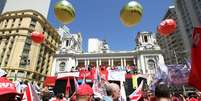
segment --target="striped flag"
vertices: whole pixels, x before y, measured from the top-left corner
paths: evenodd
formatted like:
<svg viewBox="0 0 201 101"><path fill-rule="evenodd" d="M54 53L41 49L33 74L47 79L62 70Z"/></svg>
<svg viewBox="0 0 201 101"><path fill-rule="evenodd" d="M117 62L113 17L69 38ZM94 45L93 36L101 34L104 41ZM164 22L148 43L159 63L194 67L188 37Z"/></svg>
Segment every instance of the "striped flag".
<svg viewBox="0 0 201 101"><path fill-rule="evenodd" d="M101 78L100 75L99 68L97 66L95 74L94 77L95 75L92 88L94 92L99 93L100 87Z"/></svg>
<svg viewBox="0 0 201 101"><path fill-rule="evenodd" d="M81 86L82 85L86 84L86 78L84 74L84 77L82 81L82 82Z"/></svg>
<svg viewBox="0 0 201 101"><path fill-rule="evenodd" d="M130 95L129 96L130 101L138 101L142 96L143 94L143 90L142 92L143 88L142 90L143 86L143 81L141 81L141 83L137 89Z"/></svg>
<svg viewBox="0 0 201 101"><path fill-rule="evenodd" d="M77 90L79 86L79 85L75 77L74 78L75 90L76 92Z"/></svg>
<svg viewBox="0 0 201 101"><path fill-rule="evenodd" d="M33 86L29 83L28 84L25 94L24 93L22 101L40 101L40 99L35 90Z"/></svg>

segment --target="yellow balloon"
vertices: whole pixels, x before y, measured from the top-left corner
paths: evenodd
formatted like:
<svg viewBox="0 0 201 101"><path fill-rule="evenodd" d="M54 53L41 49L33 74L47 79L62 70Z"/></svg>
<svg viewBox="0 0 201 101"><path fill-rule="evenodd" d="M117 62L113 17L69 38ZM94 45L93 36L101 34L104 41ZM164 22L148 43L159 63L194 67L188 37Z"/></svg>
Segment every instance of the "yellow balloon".
<svg viewBox="0 0 201 101"><path fill-rule="evenodd" d="M62 0L60 1L55 5L54 10L56 18L62 23L64 24L68 24L72 22L75 18L75 11L72 5L72 4L65 0Z"/></svg>
<svg viewBox="0 0 201 101"><path fill-rule="evenodd" d="M120 14L120 18L123 24L128 27L131 27L135 25L140 22L143 12L143 8L138 2L134 1L130 1L129 3L124 6L121 10Z"/></svg>

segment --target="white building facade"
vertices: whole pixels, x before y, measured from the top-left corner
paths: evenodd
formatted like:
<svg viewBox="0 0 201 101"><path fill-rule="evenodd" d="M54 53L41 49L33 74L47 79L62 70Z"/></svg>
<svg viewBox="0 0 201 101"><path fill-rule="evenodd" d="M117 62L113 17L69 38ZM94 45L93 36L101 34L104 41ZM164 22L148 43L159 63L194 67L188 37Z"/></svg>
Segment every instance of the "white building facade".
<svg viewBox="0 0 201 101"><path fill-rule="evenodd" d="M55 55L52 70L51 76L56 76L60 73L66 72L70 72L73 66L74 67L79 66L86 67L89 65L93 65L97 67L101 65L105 65L109 67L118 66L124 66L122 67L130 66L134 65L137 66L139 71L144 74L149 74L153 75L155 74L158 67L159 67L158 64L164 64L164 59L161 52L160 48L156 43L156 41L154 37L153 38L153 33L147 32L139 32L136 38L137 45L136 50L130 51L121 51L117 52L109 51L102 52L98 51L90 52L82 53L84 52L68 52L70 51L63 52L59 52ZM106 51L109 47L106 43ZM65 45L63 44L61 44L64 45L60 47L65 47ZM61 48L59 51L63 51ZM66 40L61 40L64 41Z"/></svg>

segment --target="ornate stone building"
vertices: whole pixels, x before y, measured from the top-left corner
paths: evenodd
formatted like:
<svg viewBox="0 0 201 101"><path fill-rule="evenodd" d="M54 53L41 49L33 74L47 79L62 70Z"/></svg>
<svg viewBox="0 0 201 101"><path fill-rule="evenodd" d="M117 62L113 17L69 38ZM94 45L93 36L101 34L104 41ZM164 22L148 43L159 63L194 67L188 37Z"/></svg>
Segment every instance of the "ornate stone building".
<svg viewBox="0 0 201 101"><path fill-rule="evenodd" d="M81 50L77 51L79 52L74 52L66 50L64 53L63 48L60 49L58 53L54 56L54 61L52 69L51 76L55 76L59 74L59 73L70 72L72 67L81 66L87 66L92 64L95 66L103 65L112 66L122 66L133 65L137 66L140 71L144 74L148 74L153 75L156 71L159 66L157 65L162 64L164 64L164 59L161 52L160 48L157 44L153 33L149 32L141 32L137 33L136 41L137 45L135 50L131 51L121 51L115 52L110 50L108 51L103 52L99 51L95 52L81 52ZM82 43L81 38L79 40L80 44L73 44L76 45L72 47L80 47ZM62 39L62 43L67 43L67 39ZM65 30L72 36L77 36L75 35L70 33L69 30ZM66 47L66 45L62 44L61 47ZM80 34L80 33L76 35L82 36ZM73 38L71 41L74 42ZM109 47L110 46L106 45L107 47L105 48ZM62 34L66 34L64 33L59 33Z"/></svg>

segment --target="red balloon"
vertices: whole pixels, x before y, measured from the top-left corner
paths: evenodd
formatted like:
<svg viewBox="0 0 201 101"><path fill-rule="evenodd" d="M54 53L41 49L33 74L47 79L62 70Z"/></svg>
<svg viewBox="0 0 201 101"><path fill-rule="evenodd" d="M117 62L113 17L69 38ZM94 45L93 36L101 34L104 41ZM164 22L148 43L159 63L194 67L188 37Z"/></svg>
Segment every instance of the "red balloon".
<svg viewBox="0 0 201 101"><path fill-rule="evenodd" d="M37 32L35 31L31 33L31 39L36 43L42 43L44 41L45 37L43 33Z"/></svg>
<svg viewBox="0 0 201 101"><path fill-rule="evenodd" d="M175 31L176 31L176 21L172 19L167 19L163 21L162 21L158 27L157 29L158 31L161 35L162 36L168 36Z"/></svg>

